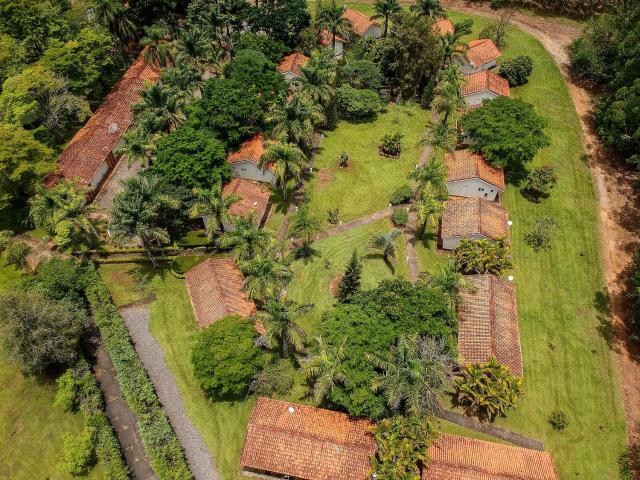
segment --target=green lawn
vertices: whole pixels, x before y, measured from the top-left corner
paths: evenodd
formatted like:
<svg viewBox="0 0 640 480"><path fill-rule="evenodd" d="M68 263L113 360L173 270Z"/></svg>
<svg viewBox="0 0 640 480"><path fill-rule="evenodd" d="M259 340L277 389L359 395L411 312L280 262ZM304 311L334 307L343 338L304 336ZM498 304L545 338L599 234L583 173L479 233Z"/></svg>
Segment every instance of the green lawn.
<svg viewBox="0 0 640 480"><path fill-rule="evenodd" d="M391 104L387 108L387 112L380 114L376 121L364 123L350 123L342 120L334 131L326 132L314 161L315 176L306 187L311 203L311 210L323 223L323 228L328 228L327 217L327 209L339 208L341 220L348 221L382 209L388 205L391 194L397 187L407 181L407 176L419 161L423 146L418 143L423 137L431 113L414 104L398 105ZM403 148L400 158L396 159L382 157L378 153L379 142L385 133L393 133L397 131L403 133ZM350 155L350 166L344 170L338 166L338 158L343 151Z"/></svg>

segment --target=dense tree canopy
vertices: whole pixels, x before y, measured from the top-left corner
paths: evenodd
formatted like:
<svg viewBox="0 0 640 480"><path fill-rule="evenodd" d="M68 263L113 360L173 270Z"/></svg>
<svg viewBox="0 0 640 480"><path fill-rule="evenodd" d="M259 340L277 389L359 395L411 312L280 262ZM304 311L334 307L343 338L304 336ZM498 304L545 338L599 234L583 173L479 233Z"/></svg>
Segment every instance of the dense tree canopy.
<svg viewBox="0 0 640 480"><path fill-rule="evenodd" d="M251 24L254 31L264 30L272 38L283 42L292 47L297 41L299 33L310 24L311 16L307 8L307 4L306 0L261 0L255 4L258 6L251 12Z"/></svg>
<svg viewBox="0 0 640 480"><path fill-rule="evenodd" d="M250 49L262 52L268 60L274 63L278 63L289 50L289 48L282 41L271 38L267 36L246 32L241 35L235 46L235 50L238 51Z"/></svg>

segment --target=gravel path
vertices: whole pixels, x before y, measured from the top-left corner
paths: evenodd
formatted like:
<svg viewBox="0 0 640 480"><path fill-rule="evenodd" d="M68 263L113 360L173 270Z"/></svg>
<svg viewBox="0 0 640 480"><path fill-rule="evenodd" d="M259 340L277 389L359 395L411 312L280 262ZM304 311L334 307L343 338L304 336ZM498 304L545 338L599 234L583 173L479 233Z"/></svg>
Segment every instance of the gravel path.
<svg viewBox="0 0 640 480"><path fill-rule="evenodd" d="M177 436L183 447L190 468L196 480L219 480L219 476L209 452L201 436L194 426L185 411L179 391L172 373L165 363L161 346L152 335L149 328L149 310L147 305L138 305L119 309L135 345L135 349L152 381L156 389L159 398L166 411Z"/></svg>

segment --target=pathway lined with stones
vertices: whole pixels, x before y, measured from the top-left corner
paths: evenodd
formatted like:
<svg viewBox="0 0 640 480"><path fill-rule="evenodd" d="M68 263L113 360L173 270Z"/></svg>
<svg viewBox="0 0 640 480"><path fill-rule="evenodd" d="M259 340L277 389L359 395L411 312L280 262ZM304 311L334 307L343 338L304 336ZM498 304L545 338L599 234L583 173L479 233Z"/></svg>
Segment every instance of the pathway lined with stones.
<svg viewBox="0 0 640 480"><path fill-rule="evenodd" d="M149 323L150 316L148 304L139 303L119 309L132 339L137 353L154 385L161 403L165 409L171 424L184 450L191 471L195 480L219 480L219 476L208 449L202 437L193 424L186 412L173 374L166 364L161 346L150 332Z"/></svg>
<svg viewBox="0 0 640 480"><path fill-rule="evenodd" d="M341 224L328 230L321 232L315 236L314 241L320 240L338 235L345 232L353 229L391 216L393 212L393 207L387 207L387 208ZM401 208L401 205L397 206Z"/></svg>

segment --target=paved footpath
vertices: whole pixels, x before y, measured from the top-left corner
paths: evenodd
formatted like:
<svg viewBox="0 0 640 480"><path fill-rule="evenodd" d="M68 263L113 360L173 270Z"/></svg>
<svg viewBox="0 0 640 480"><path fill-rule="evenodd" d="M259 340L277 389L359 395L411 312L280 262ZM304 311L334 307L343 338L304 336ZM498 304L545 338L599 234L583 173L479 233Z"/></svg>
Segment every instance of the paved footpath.
<svg viewBox="0 0 640 480"><path fill-rule="evenodd" d="M201 436L187 415L173 374L165 362L162 349L160 345L150 332L149 325L149 306L137 304L119 309L135 346L136 351L156 389L160 401L166 411L172 426L184 450L191 472L196 480L219 480L219 476L208 449Z"/></svg>

